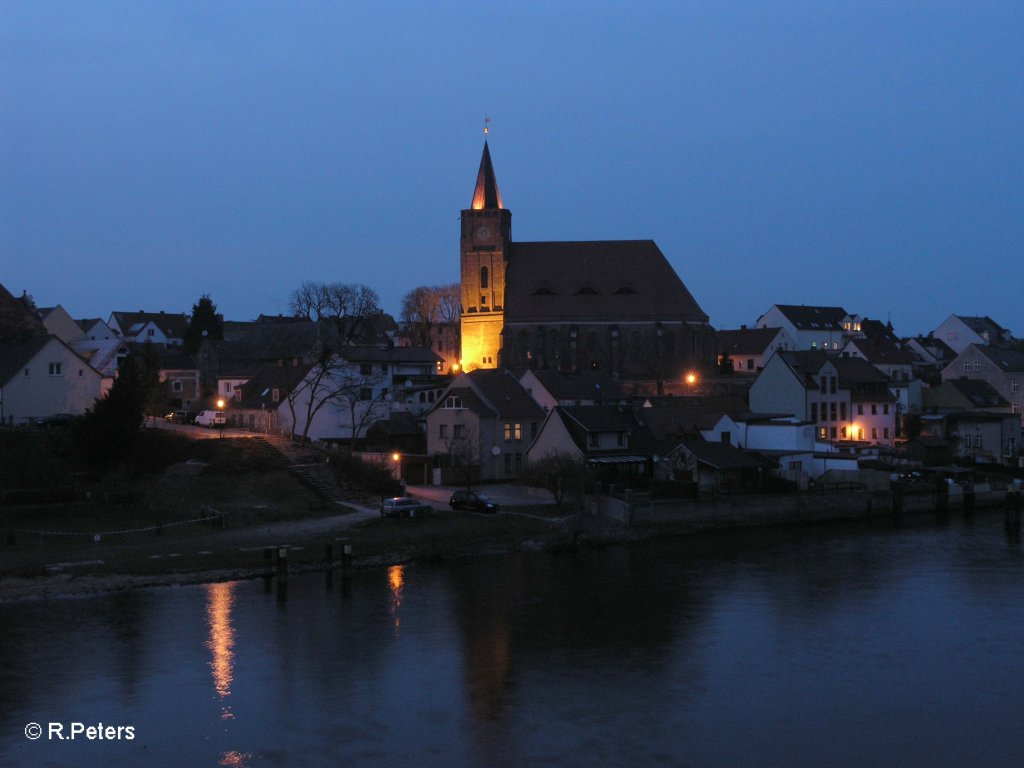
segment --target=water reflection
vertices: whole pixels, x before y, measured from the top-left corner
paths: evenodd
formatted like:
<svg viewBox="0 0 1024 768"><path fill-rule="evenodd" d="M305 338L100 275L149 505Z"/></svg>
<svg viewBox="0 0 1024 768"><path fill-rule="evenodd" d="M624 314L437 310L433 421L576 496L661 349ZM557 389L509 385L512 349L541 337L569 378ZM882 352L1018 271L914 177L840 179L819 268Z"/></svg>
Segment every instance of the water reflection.
<svg viewBox="0 0 1024 768"><path fill-rule="evenodd" d="M218 583L207 586L207 616L209 627L209 638L206 644L212 655L210 663L216 692L222 700L230 696L233 678L235 633L231 621L231 611L234 601L234 593L237 583ZM230 707L225 706L222 710L221 719L233 719Z"/></svg>
<svg viewBox="0 0 1024 768"><path fill-rule="evenodd" d="M389 611L391 616L396 637L398 636L401 622L399 611L401 607L403 599L403 590L405 582L404 571L406 566L402 565L395 565L388 568L388 579L391 592L391 600Z"/></svg>
<svg viewBox="0 0 1024 768"><path fill-rule="evenodd" d="M246 768L251 765L252 754L235 751L229 751L222 754L218 764L227 768Z"/></svg>

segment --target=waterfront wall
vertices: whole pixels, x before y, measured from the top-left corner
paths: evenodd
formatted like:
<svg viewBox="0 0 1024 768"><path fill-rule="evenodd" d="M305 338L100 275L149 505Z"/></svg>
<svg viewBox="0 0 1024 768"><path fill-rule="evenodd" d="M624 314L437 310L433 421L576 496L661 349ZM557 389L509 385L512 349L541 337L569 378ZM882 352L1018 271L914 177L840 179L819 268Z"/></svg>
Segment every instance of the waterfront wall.
<svg viewBox="0 0 1024 768"><path fill-rule="evenodd" d="M628 503L614 499L601 499L591 509L608 519L633 526L685 525L697 528L707 528L853 519L881 515L915 514L1000 505L1006 502L1006 492L979 485L972 490L953 486L946 495L933 492L915 493L891 491L723 496L655 502Z"/></svg>

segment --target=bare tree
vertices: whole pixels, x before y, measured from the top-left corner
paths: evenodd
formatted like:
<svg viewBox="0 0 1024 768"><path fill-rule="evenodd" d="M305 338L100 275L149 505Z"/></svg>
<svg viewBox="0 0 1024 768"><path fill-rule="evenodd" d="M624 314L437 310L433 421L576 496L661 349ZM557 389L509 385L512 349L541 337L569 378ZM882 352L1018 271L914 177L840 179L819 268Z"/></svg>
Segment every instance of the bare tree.
<svg viewBox="0 0 1024 768"><path fill-rule="evenodd" d="M368 328L372 320L382 315L379 296L373 289L361 284L325 283L307 282L291 293L290 308L293 315L316 321L327 321L333 326L340 344L353 344Z"/></svg>
<svg viewBox="0 0 1024 768"><path fill-rule="evenodd" d="M442 327L450 331L458 349L461 308L461 288L459 283L439 286L422 286L414 289L405 295L402 302L401 320L407 328L413 344L419 346L432 346L434 327Z"/></svg>
<svg viewBox="0 0 1024 768"><path fill-rule="evenodd" d="M447 453L449 466L456 467L465 467L465 478L467 491L472 488L474 467L479 471L481 460L480 435L474 424L463 421L453 425L452 434L444 442Z"/></svg>
<svg viewBox="0 0 1024 768"><path fill-rule="evenodd" d="M354 364L349 363L344 369L336 371L334 377L335 389L330 398L332 405L347 414L351 427L350 450L355 450L357 439L375 422L390 416L391 404L390 395L378 386L386 379L383 374L369 374L357 369Z"/></svg>

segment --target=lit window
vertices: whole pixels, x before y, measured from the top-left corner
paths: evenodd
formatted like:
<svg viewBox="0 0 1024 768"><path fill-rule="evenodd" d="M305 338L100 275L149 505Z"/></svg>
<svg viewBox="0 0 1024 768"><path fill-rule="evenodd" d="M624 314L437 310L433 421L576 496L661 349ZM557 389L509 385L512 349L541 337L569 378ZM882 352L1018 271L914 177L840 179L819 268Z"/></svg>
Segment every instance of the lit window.
<svg viewBox="0 0 1024 768"><path fill-rule="evenodd" d="M504 424L504 440L509 442L512 438L512 425L509 421Z"/></svg>
<svg viewBox="0 0 1024 768"><path fill-rule="evenodd" d="M522 440L522 425L519 423L514 423L514 438L517 442Z"/></svg>

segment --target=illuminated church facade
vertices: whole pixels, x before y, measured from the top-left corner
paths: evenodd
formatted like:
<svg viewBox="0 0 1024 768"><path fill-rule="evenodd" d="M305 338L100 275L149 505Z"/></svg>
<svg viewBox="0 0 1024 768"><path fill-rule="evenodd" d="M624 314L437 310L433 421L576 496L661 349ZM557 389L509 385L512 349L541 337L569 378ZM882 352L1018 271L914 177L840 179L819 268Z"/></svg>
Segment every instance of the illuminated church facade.
<svg viewBox="0 0 1024 768"><path fill-rule="evenodd" d="M465 371L477 368L550 369L566 372L602 371L644 393L682 392L687 373L709 373L715 359L715 333L703 311L653 240L517 242L511 236L511 213L503 204L486 141L470 208L462 211L460 250L462 306L461 322L462 362Z"/></svg>

